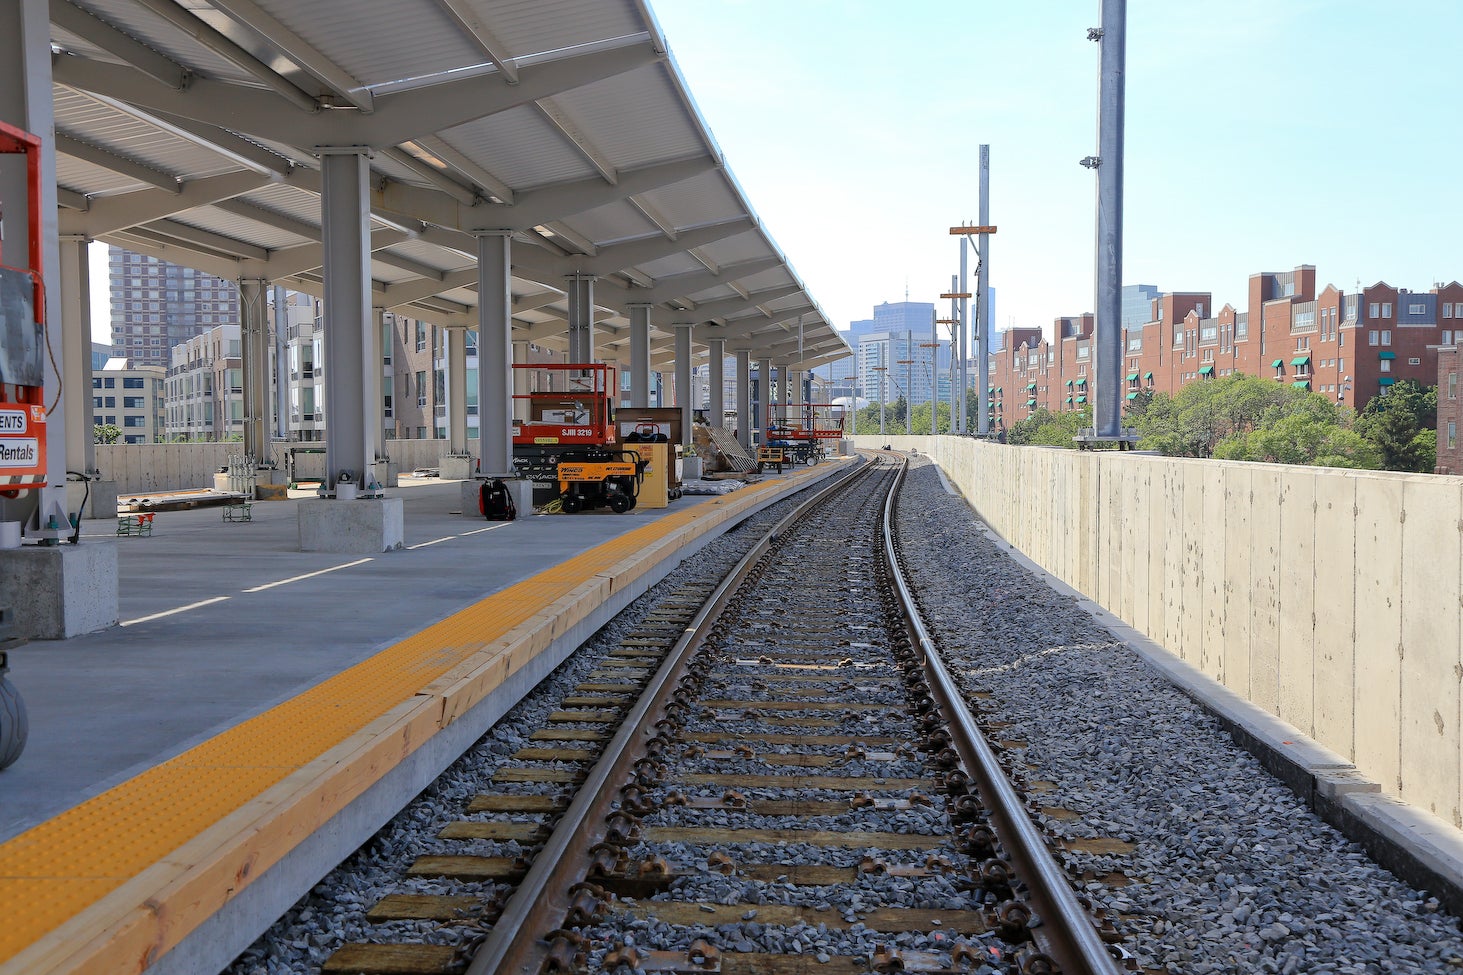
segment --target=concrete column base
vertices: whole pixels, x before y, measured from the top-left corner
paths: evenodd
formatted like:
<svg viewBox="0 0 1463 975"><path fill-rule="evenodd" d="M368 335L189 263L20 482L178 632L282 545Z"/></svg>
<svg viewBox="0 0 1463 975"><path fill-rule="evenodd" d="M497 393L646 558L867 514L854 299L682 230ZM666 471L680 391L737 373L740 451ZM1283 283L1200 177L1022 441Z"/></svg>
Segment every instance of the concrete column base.
<svg viewBox="0 0 1463 975"><path fill-rule="evenodd" d="M439 460L439 475L441 479L466 480L473 478L473 458L468 455L449 455L442 456Z"/></svg>
<svg viewBox="0 0 1463 975"><path fill-rule="evenodd" d="M111 480L92 480L89 486L89 496L87 490L88 485L82 482L67 481L66 490L66 505L68 512L81 511L83 498L87 498L83 518L100 518L109 519L116 516L119 495L118 482Z"/></svg>
<svg viewBox="0 0 1463 975"><path fill-rule="evenodd" d="M688 480L696 480L702 478L702 458L692 451L686 454L682 461L682 478Z"/></svg>
<svg viewBox="0 0 1463 975"><path fill-rule="evenodd" d="M534 509L534 482L526 479L512 478L504 478L504 483L513 498L519 518L531 515ZM483 516L479 510L479 496L484 479L476 478L462 481L460 488L461 509L463 517L482 520Z"/></svg>
<svg viewBox="0 0 1463 975"><path fill-rule="evenodd" d="M399 463L393 460L385 461L379 460L370 466L369 473L384 488L393 488L399 486ZM368 484L370 478L366 478Z"/></svg>
<svg viewBox="0 0 1463 975"><path fill-rule="evenodd" d="M345 553L379 553L401 549L404 545L404 502L399 498L347 500L303 499L298 502L297 517L300 550Z"/></svg>
<svg viewBox="0 0 1463 975"><path fill-rule="evenodd" d="M0 606L8 606L14 614L15 635L34 640L65 639L113 626L119 621L117 544L113 541L90 541L83 544L51 546L27 545L19 548L0 550ZM115 510L107 517L115 521Z"/></svg>

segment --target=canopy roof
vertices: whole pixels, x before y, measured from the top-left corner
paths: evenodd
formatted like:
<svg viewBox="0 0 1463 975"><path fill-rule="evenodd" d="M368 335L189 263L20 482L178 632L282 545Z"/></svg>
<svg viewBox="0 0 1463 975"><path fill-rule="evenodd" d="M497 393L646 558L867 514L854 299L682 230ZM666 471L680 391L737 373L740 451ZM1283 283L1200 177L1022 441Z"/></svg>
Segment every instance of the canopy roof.
<svg viewBox="0 0 1463 975"><path fill-rule="evenodd" d="M697 341L726 337L727 346L804 369L850 353L759 219L723 159L644 0L53 0L51 5L60 228L231 279L262 278L315 295L322 294L319 148L367 145L372 151L373 301L402 314L445 325L476 325L475 230L512 230L515 339L563 348L567 321L566 274L596 274L596 357L614 360L628 354L628 307L637 301L651 304L653 361L661 367L672 358L671 325L697 323Z"/></svg>

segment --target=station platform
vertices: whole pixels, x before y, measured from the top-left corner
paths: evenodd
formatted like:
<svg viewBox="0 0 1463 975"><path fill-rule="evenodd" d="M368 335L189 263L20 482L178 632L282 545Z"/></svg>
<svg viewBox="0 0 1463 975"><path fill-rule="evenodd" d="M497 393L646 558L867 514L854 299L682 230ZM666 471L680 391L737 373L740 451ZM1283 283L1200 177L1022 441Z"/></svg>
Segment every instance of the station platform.
<svg viewBox="0 0 1463 975"><path fill-rule="evenodd" d="M116 537L115 521L83 522L83 538L116 539L120 569L120 626L68 640L34 642L11 652L11 678L30 711L30 737L23 756L0 776L0 975L87 972L207 972L219 970L329 869L366 839L602 624L730 524L848 466L843 458L764 480L720 497L684 497L667 508L524 517L505 523L461 516L459 482L424 480L389 492L405 501L406 548L366 558L297 550L295 502L256 502L249 521L226 521L219 507L157 513L151 535Z"/></svg>

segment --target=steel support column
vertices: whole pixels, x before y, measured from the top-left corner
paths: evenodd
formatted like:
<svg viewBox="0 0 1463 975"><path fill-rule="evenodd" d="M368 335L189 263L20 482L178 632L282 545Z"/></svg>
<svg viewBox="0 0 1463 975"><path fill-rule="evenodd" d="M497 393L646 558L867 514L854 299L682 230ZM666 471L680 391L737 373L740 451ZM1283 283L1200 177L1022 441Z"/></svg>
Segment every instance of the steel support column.
<svg viewBox="0 0 1463 975"><path fill-rule="evenodd" d="M650 379L651 371L650 348L650 317L651 303L633 303L629 305L630 319L630 401L632 406L648 408L650 404Z"/></svg>
<svg viewBox="0 0 1463 975"><path fill-rule="evenodd" d="M738 348L735 352L736 364L737 411L737 423L736 430L738 442L747 449L752 444L751 432L754 422L754 418L751 390L751 371L750 350Z"/></svg>
<svg viewBox="0 0 1463 975"><path fill-rule="evenodd" d="M282 442L289 438L289 404L288 349L290 319L285 288L275 285L274 290L274 368L273 372L275 401L274 412L274 437Z"/></svg>
<svg viewBox="0 0 1463 975"><path fill-rule="evenodd" d="M594 275L576 273L567 276L567 297L569 329L569 362L588 364L594 362Z"/></svg>
<svg viewBox="0 0 1463 975"><path fill-rule="evenodd" d="M675 378L676 406L680 408L681 418L682 443L688 446L693 443L692 431L692 344L694 325L689 323L676 323L675 328Z"/></svg>
<svg viewBox="0 0 1463 975"><path fill-rule="evenodd" d="M725 339L713 339L708 342L709 356L708 409L707 407L709 425L718 428L724 427L724 379Z"/></svg>
<svg viewBox="0 0 1463 975"><path fill-rule="evenodd" d="M773 367L771 358L763 358L758 360L758 384L755 408L752 421L754 430L762 430L770 414L770 408L773 401ZM756 440L761 443L760 436Z"/></svg>
<svg viewBox="0 0 1463 975"><path fill-rule="evenodd" d="M1096 289L1094 338L1093 419L1097 439L1118 439L1121 435L1122 374L1121 291L1123 229L1123 173L1125 90L1125 44L1126 0L1102 0L1101 13L1098 175L1096 253Z"/></svg>
<svg viewBox="0 0 1463 975"><path fill-rule="evenodd" d="M462 456L468 453L466 341L467 328L446 328L447 344L447 410L449 442L448 455Z"/></svg>
<svg viewBox="0 0 1463 975"><path fill-rule="evenodd" d="M989 275L990 251L990 234L981 232L978 236L979 264L977 274L976 308L977 366L976 396L977 402L977 431L984 436L990 432L989 361L989 341L994 323L990 322ZM979 226L986 227L990 225L989 204L989 145L980 145L979 153Z"/></svg>
<svg viewBox="0 0 1463 975"><path fill-rule="evenodd" d="M65 460L67 470L90 473L95 470L95 442L92 400L92 371L90 349L90 281L87 239L79 237L68 237L59 243L62 325L65 344L62 357L65 379L63 387L66 398Z"/></svg>
<svg viewBox="0 0 1463 975"><path fill-rule="evenodd" d="M257 467L271 462L269 451L270 429L270 349L268 329L268 297L271 283L263 279L244 279L239 281L241 324L241 356L243 392L244 451Z"/></svg>
<svg viewBox="0 0 1463 975"><path fill-rule="evenodd" d="M326 418L326 486L333 491L341 474L348 471L361 484L367 483L379 438L380 414L377 402L367 397L366 377L381 373L380 359L368 360L366 334L376 326L371 310L369 213L370 195L368 152L364 147L321 148L321 203L324 267L324 305L323 346Z"/></svg>
<svg viewBox="0 0 1463 975"><path fill-rule="evenodd" d="M389 484L388 456L385 449L384 416L385 367L383 345L385 333L394 316L383 307L372 307L367 331L363 341L363 358L366 364L362 386L366 407L367 457L370 462L368 475L364 483L369 484L374 481L380 484Z"/></svg>
<svg viewBox="0 0 1463 975"><path fill-rule="evenodd" d="M477 233L479 272L478 292L479 324L478 345L479 459L482 475L500 477L513 475L511 430L513 381L512 357L511 231ZM571 322L573 318L575 288L571 290ZM592 306L592 277L586 280Z"/></svg>

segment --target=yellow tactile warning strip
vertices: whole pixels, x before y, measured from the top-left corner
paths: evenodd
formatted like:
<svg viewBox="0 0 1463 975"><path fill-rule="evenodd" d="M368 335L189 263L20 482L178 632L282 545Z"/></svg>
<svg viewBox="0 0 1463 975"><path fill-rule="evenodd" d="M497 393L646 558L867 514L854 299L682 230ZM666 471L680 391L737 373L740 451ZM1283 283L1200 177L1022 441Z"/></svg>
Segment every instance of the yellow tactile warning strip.
<svg viewBox="0 0 1463 975"><path fill-rule="evenodd" d="M753 485L714 501L661 518L481 600L299 695L53 818L0 846L0 974L139 971L182 940L188 933L446 724L454 720L619 588L648 571L674 549L760 501L766 492L811 480L822 471Z"/></svg>

